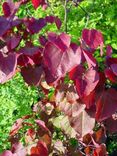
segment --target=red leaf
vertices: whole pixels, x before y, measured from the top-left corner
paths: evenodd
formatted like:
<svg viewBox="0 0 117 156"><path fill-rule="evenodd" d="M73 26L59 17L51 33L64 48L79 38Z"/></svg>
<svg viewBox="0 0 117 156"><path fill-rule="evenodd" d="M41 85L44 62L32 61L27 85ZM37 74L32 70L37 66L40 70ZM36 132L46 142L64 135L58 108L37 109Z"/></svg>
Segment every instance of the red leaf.
<svg viewBox="0 0 117 156"><path fill-rule="evenodd" d="M97 49L98 46L102 45L103 41L103 37L101 33L101 32L94 29L88 30L90 29L84 29L82 32L82 38L87 45L92 49Z"/></svg>
<svg viewBox="0 0 117 156"><path fill-rule="evenodd" d="M114 83L116 83L117 81L117 77L110 68L106 68L104 72L105 72L105 74L106 78L107 78Z"/></svg>
<svg viewBox="0 0 117 156"><path fill-rule="evenodd" d="M100 96L97 101L96 108L96 120L100 121L104 120L108 118L114 113L117 111L117 91L111 88L107 90L104 90L100 95Z"/></svg>
<svg viewBox="0 0 117 156"><path fill-rule="evenodd" d="M61 42L59 43L63 42L63 44L61 45L65 45L65 49L66 49L65 51L61 51L62 48L62 50L64 49L63 46L61 48L56 46L54 43L50 42L47 43L44 50L44 63L45 65L51 73L52 75L55 79L60 78L63 76L73 68L81 62L81 56L78 50L78 48L75 52L71 47L67 48L67 47L69 44L68 40L62 36L62 38L64 41L64 43L61 39ZM62 44L60 44L58 44L60 45Z"/></svg>
<svg viewBox="0 0 117 156"><path fill-rule="evenodd" d="M30 154L31 152L30 156L48 156L48 151L47 147L45 143L41 141L38 142L36 147L32 147L31 150L31 151Z"/></svg>
<svg viewBox="0 0 117 156"><path fill-rule="evenodd" d="M35 9L37 9L41 3L42 0L32 0L32 3Z"/></svg>
<svg viewBox="0 0 117 156"><path fill-rule="evenodd" d="M98 148L95 149L92 156L108 156L107 153L106 149L106 145L105 144L101 144Z"/></svg>
<svg viewBox="0 0 117 156"><path fill-rule="evenodd" d="M87 62L89 68L93 67L91 66L95 67L97 65L97 61L96 60L91 53L83 50L83 54Z"/></svg>
<svg viewBox="0 0 117 156"><path fill-rule="evenodd" d="M54 44L56 47L57 45L57 49L58 47L62 52L63 50L63 52L69 48L71 40L70 36L64 33L63 33L58 36L57 35L53 33L49 33L48 36L48 40Z"/></svg>
<svg viewBox="0 0 117 156"><path fill-rule="evenodd" d="M80 75L78 75L76 80L75 81L76 88L79 96L82 97L88 96L95 88L99 81L99 75L96 70L95 70L92 68L88 69L85 73L83 73Z"/></svg>
<svg viewBox="0 0 117 156"><path fill-rule="evenodd" d="M43 6L46 4L45 1L46 0L32 0L32 3L35 9L37 9L40 5Z"/></svg>

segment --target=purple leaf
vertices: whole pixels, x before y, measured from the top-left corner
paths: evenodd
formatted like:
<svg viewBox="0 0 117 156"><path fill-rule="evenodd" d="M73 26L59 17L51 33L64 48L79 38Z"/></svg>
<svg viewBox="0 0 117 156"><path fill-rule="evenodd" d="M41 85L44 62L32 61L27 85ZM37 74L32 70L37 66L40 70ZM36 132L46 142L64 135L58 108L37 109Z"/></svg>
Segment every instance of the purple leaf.
<svg viewBox="0 0 117 156"><path fill-rule="evenodd" d="M46 26L46 24L47 24L45 19L43 18L37 19L31 18L31 19L24 21L24 22L30 33L34 34L35 33L39 33L39 32L42 28Z"/></svg>
<svg viewBox="0 0 117 156"><path fill-rule="evenodd" d="M11 27L9 20L8 20L4 17L0 16L0 37L6 33Z"/></svg>
<svg viewBox="0 0 117 156"><path fill-rule="evenodd" d="M115 75L116 77L117 75L117 64L113 64L109 67L111 67L112 71Z"/></svg>
<svg viewBox="0 0 117 156"><path fill-rule="evenodd" d="M21 36L19 35L14 35L13 37L9 37L7 41L7 46L9 50L12 50L18 46L21 40Z"/></svg>
<svg viewBox="0 0 117 156"><path fill-rule="evenodd" d="M15 73L16 68L17 64L17 59L16 54L9 54L9 55L5 57L1 52L0 55L0 83L4 83L10 79L11 78L12 78Z"/></svg>

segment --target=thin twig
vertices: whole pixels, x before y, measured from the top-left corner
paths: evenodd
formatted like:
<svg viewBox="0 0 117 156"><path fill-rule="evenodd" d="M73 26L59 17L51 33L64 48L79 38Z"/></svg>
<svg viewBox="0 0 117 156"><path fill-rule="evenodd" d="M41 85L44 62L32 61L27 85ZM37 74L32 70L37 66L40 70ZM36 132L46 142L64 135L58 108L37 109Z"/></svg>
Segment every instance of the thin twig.
<svg viewBox="0 0 117 156"><path fill-rule="evenodd" d="M67 0L65 0L64 7L64 30L67 34Z"/></svg>

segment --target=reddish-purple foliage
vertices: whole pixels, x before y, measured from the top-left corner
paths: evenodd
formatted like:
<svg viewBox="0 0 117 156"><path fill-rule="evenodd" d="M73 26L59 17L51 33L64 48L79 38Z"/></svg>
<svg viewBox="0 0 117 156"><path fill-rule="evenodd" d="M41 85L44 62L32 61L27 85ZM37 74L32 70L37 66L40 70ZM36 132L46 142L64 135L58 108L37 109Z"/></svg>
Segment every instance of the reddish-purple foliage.
<svg viewBox="0 0 117 156"><path fill-rule="evenodd" d="M10 134L11 150L7 150L0 156L17 156L21 155L23 156L27 155L36 156L46 156L56 149L57 143L52 146L52 136L54 133L54 125L51 121L55 120L55 116L58 110L64 113L63 123L61 127L63 133L69 138L73 134L83 147L83 150L79 149L75 151L68 146L68 142L65 142L66 146L62 145L61 149L64 155L70 154L72 155L76 154L82 156L82 151L88 156L91 152L93 156L106 156L107 154L105 144L106 134L106 130L112 133L117 131L117 120L116 116L117 106L117 90L111 87L116 86L117 80L117 58L112 58L112 48L108 45L106 49L106 54L104 62L104 72L100 71L99 65L94 55L95 51L100 47L100 55L102 58L104 41L102 33L95 29L83 29L79 46L71 41L71 36L64 32L60 33L48 32L40 37L39 33L48 23L51 24L55 23L56 26L59 30L62 24L60 19L56 16L48 16L39 19L31 18L18 19L14 16L20 6L29 2L22 0L22 1L14 3L10 1L3 3L3 10L4 16L0 16L0 83L5 83L14 76L17 71L20 71L24 81L29 85L40 86L44 94L45 92L45 97L36 105L32 116L26 116L18 119L12 127ZM24 136L25 143L25 147L18 141L22 139L16 136L24 126L29 127ZM36 10L40 5L44 8L48 5L45 0L32 0L32 4ZM96 122L105 124L97 132L93 131ZM32 36L36 34L38 36L39 46L34 46L33 38ZM34 118L34 123L26 122L30 118ZM53 86L55 90L54 92L50 97L50 91ZM37 119L36 113L40 113L40 118ZM22 40L25 44L21 47ZM67 123L68 129L65 129L65 127ZM31 141L32 145L28 145ZM68 80L66 83L66 77Z"/></svg>

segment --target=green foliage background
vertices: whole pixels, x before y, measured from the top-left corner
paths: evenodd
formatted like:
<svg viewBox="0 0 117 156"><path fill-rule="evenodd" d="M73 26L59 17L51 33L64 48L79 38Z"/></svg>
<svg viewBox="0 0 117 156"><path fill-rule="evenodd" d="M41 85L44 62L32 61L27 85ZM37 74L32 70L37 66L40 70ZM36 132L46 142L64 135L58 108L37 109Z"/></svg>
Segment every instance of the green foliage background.
<svg viewBox="0 0 117 156"><path fill-rule="evenodd" d="M117 6L117 0L84 0L80 5L76 7L69 4L68 20L67 21L68 33L72 36L72 40L75 42L79 42L79 38L81 34L83 28L95 28L99 30L103 33L105 40L105 45L109 44L113 47L114 55L116 58L117 56L117 12L116 14ZM32 113L31 112L31 105L37 102L38 101L39 93L37 88L33 87L28 87L24 82L20 74L17 74L13 79L6 83L7 84L0 85L0 118L0 152L9 147L8 141L8 137L11 126L15 120L19 118L24 115ZM19 10L17 14L20 18L27 17L25 16L38 18L45 17L48 15L53 15L53 14L57 16L62 20L60 21L64 21L64 12L63 1L61 0L49 0L51 3L51 8L46 9L44 12L40 6L37 10L34 10L31 3L25 6L22 6ZM50 25L50 24L40 32L40 34L44 34L49 31L61 32L64 31L64 24L63 22L61 29L58 31L55 25L56 24ZM110 152L112 152L113 148L117 147L117 144L116 144L112 142L109 146ZM38 37L39 36L35 35L33 36L34 40L34 44L37 45L38 43ZM0 15L2 15L3 14L2 9L2 5L0 5Z"/></svg>

